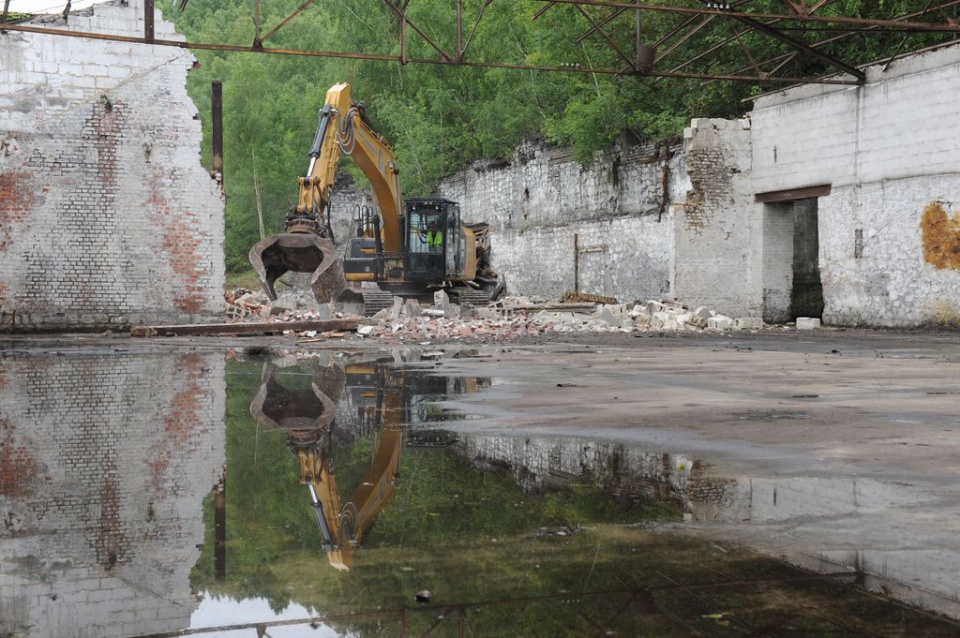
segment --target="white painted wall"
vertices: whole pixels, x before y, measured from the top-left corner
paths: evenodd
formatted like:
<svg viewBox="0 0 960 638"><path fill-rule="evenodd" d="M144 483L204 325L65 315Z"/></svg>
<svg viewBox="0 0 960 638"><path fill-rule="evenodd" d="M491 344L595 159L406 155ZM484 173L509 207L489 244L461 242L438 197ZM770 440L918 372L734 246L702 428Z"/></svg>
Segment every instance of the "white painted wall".
<svg viewBox="0 0 960 638"><path fill-rule="evenodd" d="M924 259L920 222L925 206L939 200L952 215L960 199L960 112L954 99L960 89L960 46L896 60L885 72L881 64L867 69L867 83L861 87L801 87L758 99L752 114L752 190L757 193L831 183L831 195L819 198L820 265L825 297L824 322L842 325L912 326L960 317L960 271L936 268ZM857 229L862 233L862 256L855 255Z"/></svg>
<svg viewBox="0 0 960 638"><path fill-rule="evenodd" d="M673 212L670 203L678 198L677 181L671 177L677 170L678 158L669 159L676 147L648 145L601 156L588 168L575 161L569 151L531 142L518 148L511 162L489 165L478 164L445 180L439 187L440 195L461 203L465 222L489 222L493 227L493 265L507 279L508 293L554 299L579 287L580 292L615 297L622 302L663 297L672 289L673 235ZM575 279L575 235L580 250L578 283ZM667 166L668 186L664 203L663 168Z"/></svg>

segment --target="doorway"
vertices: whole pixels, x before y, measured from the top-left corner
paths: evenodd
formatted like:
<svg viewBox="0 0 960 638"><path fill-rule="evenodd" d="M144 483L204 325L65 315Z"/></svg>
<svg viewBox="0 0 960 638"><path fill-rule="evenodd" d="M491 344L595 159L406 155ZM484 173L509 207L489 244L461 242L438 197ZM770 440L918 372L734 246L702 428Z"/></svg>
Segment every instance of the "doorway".
<svg viewBox="0 0 960 638"><path fill-rule="evenodd" d="M763 224L763 320L768 323L785 323L800 317L822 318L824 305L823 292L819 266L818 197L809 197L795 200L764 203Z"/></svg>

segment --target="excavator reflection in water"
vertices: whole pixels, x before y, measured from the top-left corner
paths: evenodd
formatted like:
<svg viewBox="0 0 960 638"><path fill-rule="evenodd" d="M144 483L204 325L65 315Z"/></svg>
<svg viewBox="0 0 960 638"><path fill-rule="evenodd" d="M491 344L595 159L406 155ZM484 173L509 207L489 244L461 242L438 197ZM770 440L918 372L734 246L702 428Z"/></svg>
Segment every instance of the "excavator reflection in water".
<svg viewBox="0 0 960 638"><path fill-rule="evenodd" d="M405 438L408 445L429 446L449 445L456 439L450 432L422 427L428 422L447 418L432 402L451 394L475 391L484 379L452 379L427 375L424 371L393 367L383 362L352 364L342 368L331 358L324 362L319 359L268 362L264 364L259 390L250 405L251 415L262 425L286 432L287 444L299 460L301 484L307 487L330 564L341 571L348 571L365 533L394 496ZM346 394L349 403L356 407L356 435L376 432L377 440L369 468L348 500L344 501L338 486L332 459L333 438L350 438L350 431L336 428L337 403Z"/></svg>

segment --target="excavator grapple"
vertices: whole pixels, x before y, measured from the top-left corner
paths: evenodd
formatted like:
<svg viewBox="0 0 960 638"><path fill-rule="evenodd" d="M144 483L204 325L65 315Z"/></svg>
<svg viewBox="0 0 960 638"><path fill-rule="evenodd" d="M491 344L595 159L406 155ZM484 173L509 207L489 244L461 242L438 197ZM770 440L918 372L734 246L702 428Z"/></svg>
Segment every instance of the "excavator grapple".
<svg viewBox="0 0 960 638"><path fill-rule="evenodd" d="M278 279L289 271L312 273L310 286L318 302L325 303L338 299L346 286L342 265L332 241L311 232L288 232L269 237L255 244L249 252L249 260L260 278L266 293L272 301L277 299L275 284Z"/></svg>

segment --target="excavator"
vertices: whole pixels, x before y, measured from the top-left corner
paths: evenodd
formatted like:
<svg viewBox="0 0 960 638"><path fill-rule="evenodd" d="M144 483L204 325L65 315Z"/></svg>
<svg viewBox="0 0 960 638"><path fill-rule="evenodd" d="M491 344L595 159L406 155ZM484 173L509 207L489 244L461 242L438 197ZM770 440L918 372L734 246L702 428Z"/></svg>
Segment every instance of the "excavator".
<svg viewBox="0 0 960 638"><path fill-rule="evenodd" d="M287 271L311 273L310 287L319 302L364 300L366 315L391 304L393 296L424 298L443 288L463 304L485 304L503 289L490 263L489 225L483 223L463 224L459 204L444 198L402 198L393 148L370 126L363 102L352 103L349 84L341 83L330 88L320 111L318 127L309 154L311 158L306 175L299 178L299 199L287 216L285 232L264 239L253 246L248 256L262 283L266 294L274 301L277 297L275 284ZM337 168L343 155L349 155L369 180L379 214L357 215L356 236L350 239L342 261L337 257L330 217L330 196Z"/></svg>
<svg viewBox="0 0 960 638"><path fill-rule="evenodd" d="M260 388L251 402L250 412L257 422L272 429L285 431L288 445L299 460L301 484L307 487L325 551L331 566L343 572L352 569L354 555L365 533L393 498L403 447L401 377L393 387L374 393L377 401L365 409L369 412L370 422L378 428L376 448L368 469L359 484L346 501L341 495L331 457L332 440L337 401L344 392L348 377L359 375L362 379L369 373L368 366L351 365L344 368L331 361L326 365L317 363L309 375L303 374L303 363L298 363L292 372L285 372L282 366L271 362L264 365Z"/></svg>

